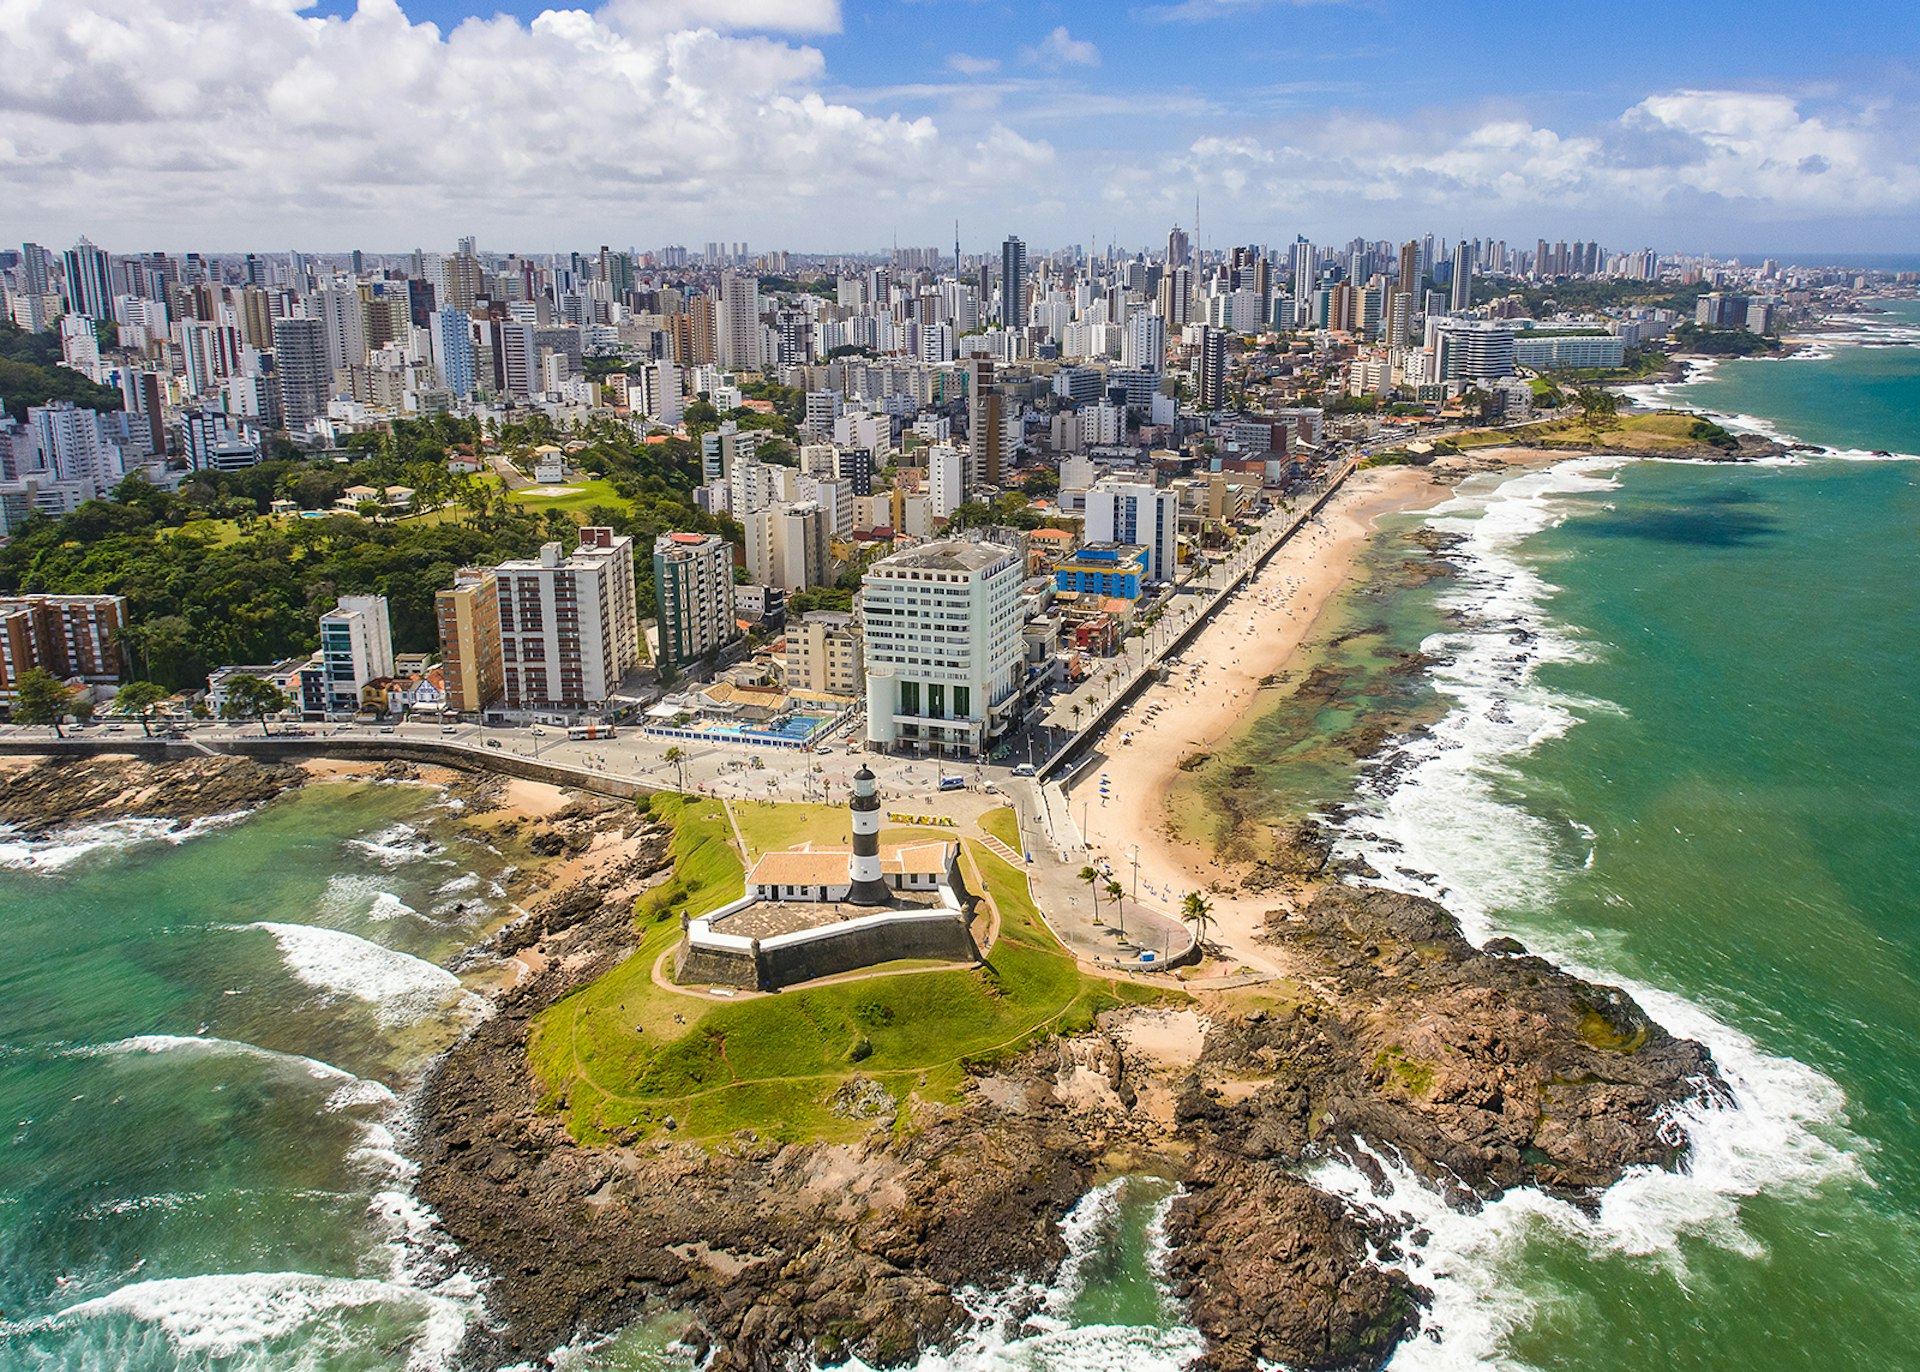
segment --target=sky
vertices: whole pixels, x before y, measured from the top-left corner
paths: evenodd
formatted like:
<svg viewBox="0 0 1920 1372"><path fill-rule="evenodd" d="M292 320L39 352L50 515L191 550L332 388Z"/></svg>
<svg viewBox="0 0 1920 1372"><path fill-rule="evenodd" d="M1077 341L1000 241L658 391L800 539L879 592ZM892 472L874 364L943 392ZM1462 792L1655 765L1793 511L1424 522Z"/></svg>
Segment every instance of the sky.
<svg viewBox="0 0 1920 1372"><path fill-rule="evenodd" d="M923 245L985 253L1014 233L1036 248L1161 245L1179 223L1207 247L1411 236L1598 239L1609 247L1715 252L1920 252L1920 4L1686 0L1664 6L1373 0L610 0L596 9L424 0L0 0L0 235L63 247L83 233L112 250L447 250L466 233L501 252L746 241L752 250L860 251Z"/></svg>

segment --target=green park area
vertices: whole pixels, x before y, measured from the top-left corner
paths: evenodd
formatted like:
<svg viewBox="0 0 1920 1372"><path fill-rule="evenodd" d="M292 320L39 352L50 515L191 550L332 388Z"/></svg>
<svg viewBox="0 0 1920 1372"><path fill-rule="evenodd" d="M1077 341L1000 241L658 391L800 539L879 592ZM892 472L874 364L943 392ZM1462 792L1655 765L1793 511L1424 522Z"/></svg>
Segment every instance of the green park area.
<svg viewBox="0 0 1920 1372"><path fill-rule="evenodd" d="M981 967L914 970L922 964L889 964L899 975L870 975L762 996L719 998L670 990L654 982L654 967L679 941L681 911L697 917L739 896L745 865L720 802L661 795L649 801L655 816L673 827L673 878L636 902L639 949L612 972L542 1012L533 1025L529 1049L545 1109L559 1116L582 1142L630 1141L672 1128L675 1137L714 1145L745 1129L778 1140L855 1139L872 1127L871 1091L846 1091L856 1075L877 1084L898 1103L956 1100L971 1068L1014 1054L1054 1033L1084 1031L1102 1009L1167 994L1084 974L1047 929L1029 895L1025 875L972 841L964 839L966 880L999 914L999 938ZM742 837L754 853L815 837L825 845L843 842L844 812L827 807L747 805L737 811ZM888 841L930 830L898 830Z"/></svg>
<svg viewBox="0 0 1920 1372"><path fill-rule="evenodd" d="M584 478L555 485L534 485L521 488L508 494L507 498L514 507L534 511L557 510L582 517L596 505L627 513L632 507L632 502L618 493L611 481L598 478Z"/></svg>
<svg viewBox="0 0 1920 1372"><path fill-rule="evenodd" d="M1474 430L1455 435L1444 442L1460 450L1500 446L1589 449L1599 447L1609 451L1657 454L1665 452L1694 451L1705 445L1730 451L1736 442L1726 429L1695 414L1669 411L1645 414L1577 416L1510 428Z"/></svg>

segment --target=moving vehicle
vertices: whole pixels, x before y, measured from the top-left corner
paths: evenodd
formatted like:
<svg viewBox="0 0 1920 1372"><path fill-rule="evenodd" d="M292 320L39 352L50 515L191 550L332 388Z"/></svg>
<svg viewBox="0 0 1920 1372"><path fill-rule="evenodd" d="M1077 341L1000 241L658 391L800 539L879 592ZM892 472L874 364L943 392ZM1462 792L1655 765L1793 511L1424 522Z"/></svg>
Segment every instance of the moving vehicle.
<svg viewBox="0 0 1920 1372"><path fill-rule="evenodd" d="M942 775L938 782L938 789L942 791L956 790L964 788L965 783L965 776L957 775Z"/></svg>
<svg viewBox="0 0 1920 1372"><path fill-rule="evenodd" d="M617 735L614 725L595 723L567 727L566 735L569 740L611 739ZM534 733L541 732L535 728Z"/></svg>
<svg viewBox="0 0 1920 1372"><path fill-rule="evenodd" d="M1019 777L1030 777L1035 775L1036 769L1032 763L1022 763L1015 766L1012 770L1012 775Z"/></svg>

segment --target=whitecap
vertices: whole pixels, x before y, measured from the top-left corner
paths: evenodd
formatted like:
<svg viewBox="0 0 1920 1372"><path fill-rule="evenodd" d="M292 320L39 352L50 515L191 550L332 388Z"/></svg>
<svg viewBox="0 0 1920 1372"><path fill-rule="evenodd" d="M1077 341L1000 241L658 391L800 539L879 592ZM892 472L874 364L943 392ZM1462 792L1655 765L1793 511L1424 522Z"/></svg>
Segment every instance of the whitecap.
<svg viewBox="0 0 1920 1372"><path fill-rule="evenodd" d="M1520 543L1579 509L1564 497L1607 488L1603 465L1583 458L1479 492L1464 486L1459 498L1435 511L1434 525L1462 535L1450 555L1461 569L1455 590L1441 599L1462 627L1431 637L1422 650L1441 661L1431 679L1453 708L1425 735L1392 748L1362 774L1355 811L1343 823L1340 851L1369 859L1384 886L1440 900L1476 944L1504 932L1492 912L1548 905L1561 879L1563 832L1506 798L1513 760L1615 704L1550 690L1537 679L1540 664L1584 660L1598 649L1579 633L1547 616L1555 588L1515 556ZM1698 1099L1673 1113L1691 1145L1685 1170L1635 1169L1603 1195L1592 1216L1526 1187L1512 1191L1474 1217L1457 1214L1392 1159L1381 1159L1394 1184L1391 1211L1405 1211L1432 1237L1407 1249L1408 1271L1437 1293L1431 1324L1442 1330L1442 1343L1418 1340L1395 1355L1394 1368L1423 1369L1503 1362L1502 1343L1531 1307L1504 1263L1524 1239L1550 1231L1600 1251L1650 1258L1681 1269L1677 1239L1689 1235L1742 1255L1758 1256L1758 1244L1740 1225L1739 1202L1762 1191L1802 1193L1840 1178L1864 1179L1863 1143L1845 1133L1845 1097L1837 1084L1810 1066L1762 1051L1747 1035L1679 995L1618 976L1602 965L1609 940L1575 932L1544 940L1535 932L1534 949L1578 976L1622 985L1658 1023L1711 1049L1731 1100ZM1371 1186L1347 1163L1326 1163L1312 1174L1315 1182L1367 1204ZM1488 704L1499 695L1510 703L1505 714L1489 716ZM1529 646L1525 661L1514 661L1513 642L1521 635ZM1590 846L1592 830L1573 822Z"/></svg>
<svg viewBox="0 0 1920 1372"><path fill-rule="evenodd" d="M83 1321L122 1317L157 1326L179 1354L223 1360L295 1333L326 1315L388 1304L412 1310L419 1323L406 1367L424 1372L449 1365L478 1306L468 1297L418 1289L391 1281L284 1273L214 1274L138 1282L65 1309L41 1325L55 1328Z"/></svg>
<svg viewBox="0 0 1920 1372"><path fill-rule="evenodd" d="M16 826L0 825L0 868L48 874L58 872L93 854L129 849L157 841L178 845L236 823L250 813L243 811L185 821L161 818L103 820L96 823L65 826L41 836L27 836Z"/></svg>
<svg viewBox="0 0 1920 1372"><path fill-rule="evenodd" d="M112 1042L65 1050L68 1056L107 1056L173 1053L243 1056L291 1068L314 1080L340 1083L328 1099L328 1109L344 1109L360 1105L390 1105L396 1100L392 1091L380 1082L358 1076L326 1062L241 1041L209 1036L151 1034L130 1037Z"/></svg>
<svg viewBox="0 0 1920 1372"><path fill-rule="evenodd" d="M430 962L341 931L316 926L262 921L244 927L267 931L275 937L288 970L302 982L330 994L345 995L375 1005L381 1024L392 1025L411 1023L456 1007L465 1015L484 1011L484 1000L465 989L454 974Z"/></svg>

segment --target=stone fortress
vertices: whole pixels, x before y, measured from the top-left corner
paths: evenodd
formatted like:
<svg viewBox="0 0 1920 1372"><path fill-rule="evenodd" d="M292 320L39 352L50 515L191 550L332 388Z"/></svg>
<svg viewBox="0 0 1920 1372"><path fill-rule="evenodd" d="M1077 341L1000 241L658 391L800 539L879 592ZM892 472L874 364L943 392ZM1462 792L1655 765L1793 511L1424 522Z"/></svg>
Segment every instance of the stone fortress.
<svg viewBox="0 0 1920 1372"><path fill-rule="evenodd" d="M864 764L853 778L850 849L807 845L763 855L747 874L741 898L706 916L683 920L684 937L676 955L674 972L677 982L770 990L901 959L928 959L951 962L979 961L979 952L969 930L974 902L961 877L957 841L928 840L883 848L879 841L881 808L873 773Z"/></svg>

